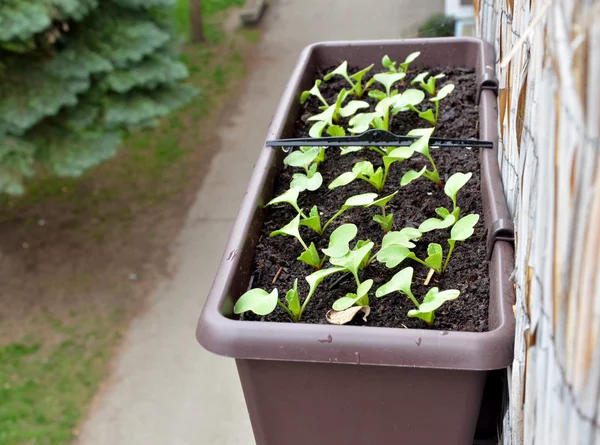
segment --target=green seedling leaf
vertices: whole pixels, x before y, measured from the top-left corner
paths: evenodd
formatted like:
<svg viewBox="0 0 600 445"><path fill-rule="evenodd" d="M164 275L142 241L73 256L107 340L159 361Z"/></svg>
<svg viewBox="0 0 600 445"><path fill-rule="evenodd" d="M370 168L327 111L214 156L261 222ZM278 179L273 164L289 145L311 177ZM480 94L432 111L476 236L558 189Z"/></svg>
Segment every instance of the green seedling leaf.
<svg viewBox="0 0 600 445"><path fill-rule="evenodd" d="M373 176L374 174L374 169L372 163L368 161L361 161L354 164L352 171L358 175L369 176Z"/></svg>
<svg viewBox="0 0 600 445"><path fill-rule="evenodd" d="M377 197L377 193L366 193L364 194L356 195L351 197L346 200L342 207L347 208L355 207L366 206L374 202Z"/></svg>
<svg viewBox="0 0 600 445"><path fill-rule="evenodd" d="M409 136L421 137L413 143L410 147L414 150L424 155L429 156L429 141L432 134L435 128L427 128L425 129L416 129L412 130L408 133L408 137Z"/></svg>
<svg viewBox="0 0 600 445"><path fill-rule="evenodd" d="M474 232L474 225L478 222L479 218L479 214L471 214L462 218L452 227L451 234L451 240L456 241L464 241L470 237Z"/></svg>
<svg viewBox="0 0 600 445"><path fill-rule="evenodd" d="M470 172L466 174L458 172L452 175L447 181L444 187L444 191L447 196L451 198L454 208L456 208L456 199L458 191L471 179L472 175Z"/></svg>
<svg viewBox="0 0 600 445"><path fill-rule="evenodd" d="M395 191L395 192L385 197L380 198L365 206L368 207L377 206L383 209L389 202L398 192L399 191Z"/></svg>
<svg viewBox="0 0 600 445"><path fill-rule="evenodd" d="M382 66L392 72L397 72L396 63L397 62L392 62L389 56L385 55L382 59Z"/></svg>
<svg viewBox="0 0 600 445"><path fill-rule="evenodd" d="M367 73L373 68L374 64L371 64L371 65L356 73L350 76L350 78L357 81L357 82L361 82L365 74Z"/></svg>
<svg viewBox="0 0 600 445"><path fill-rule="evenodd" d="M277 236L277 235L292 236L294 237L301 243L305 250L308 250L308 248L301 237L298 229L300 224L300 215L298 215L285 226L275 231L271 232L270 237Z"/></svg>
<svg viewBox="0 0 600 445"><path fill-rule="evenodd" d="M322 184L323 180L321 173L317 172L311 177L308 177L307 175L300 173L293 174L291 183L290 184L290 188L295 188L302 192L306 190L313 191L319 189Z"/></svg>
<svg viewBox="0 0 600 445"><path fill-rule="evenodd" d="M370 90L368 94L369 96L370 97L380 101L386 98L387 97L385 93L383 91L377 90Z"/></svg>
<svg viewBox="0 0 600 445"><path fill-rule="evenodd" d="M340 109L340 115L343 117L348 117L353 115L360 109L369 107L369 103L362 101L354 100L349 102L346 106Z"/></svg>
<svg viewBox="0 0 600 445"><path fill-rule="evenodd" d="M390 269L394 268L404 261L405 259L410 258L414 255L408 248L401 245L394 244L381 249L377 254L376 257L378 261L385 264Z"/></svg>
<svg viewBox="0 0 600 445"><path fill-rule="evenodd" d="M336 109L337 102L336 105L332 105L328 107L325 111L316 115L314 115L308 118L307 121L317 121L324 122L328 125L332 125L333 123L333 119Z"/></svg>
<svg viewBox="0 0 600 445"><path fill-rule="evenodd" d="M411 147L398 147L391 150L390 153L383 157L384 167L388 168L394 163L398 161L402 161L408 159L413 155L414 151Z"/></svg>
<svg viewBox="0 0 600 445"><path fill-rule="evenodd" d="M248 291L240 297L234 306L234 314L240 314L249 311L262 316L270 314L274 310L277 305L278 297L278 291L276 287L269 293L264 290L259 288L255 288Z"/></svg>
<svg viewBox="0 0 600 445"><path fill-rule="evenodd" d="M400 68L401 68L404 73L408 70L408 66L417 58L420 56L420 52L417 51L412 53L408 55L404 62L400 64Z"/></svg>
<svg viewBox="0 0 600 445"><path fill-rule="evenodd" d="M438 309L444 302L456 299L460 294L460 290L447 290L440 292L438 288L434 287L429 290L423 301L420 306L421 312L432 312Z"/></svg>
<svg viewBox="0 0 600 445"><path fill-rule="evenodd" d="M440 207L435 209L436 214L442 218L446 219L445 218L451 213L447 209L443 207Z"/></svg>
<svg viewBox="0 0 600 445"><path fill-rule="evenodd" d="M310 212L309 217L304 219L300 221L299 226L306 226L310 228L318 234L322 234L321 224L320 217L317 206L313 206Z"/></svg>
<svg viewBox="0 0 600 445"><path fill-rule="evenodd" d="M455 86L454 84L447 84L439 90L436 96L430 99L431 102L438 102L445 98L446 97L454 90Z"/></svg>
<svg viewBox="0 0 600 445"><path fill-rule="evenodd" d="M383 215L375 215L373 216L373 220L379 224L382 228L383 231L387 233L388 232L392 229L393 225L393 214L389 213L391 214Z"/></svg>
<svg viewBox="0 0 600 445"><path fill-rule="evenodd" d="M383 188L384 183L384 172L383 170L380 166L374 173L374 174L370 176L370 178L369 182L379 191Z"/></svg>
<svg viewBox="0 0 600 445"><path fill-rule="evenodd" d="M425 263L431 268L435 270L438 274L441 273L442 262L443 258L443 253L441 245L436 243L430 243L427 250L428 256L425 260Z"/></svg>
<svg viewBox="0 0 600 445"><path fill-rule="evenodd" d="M354 248L351 250L356 251L357 251L372 242L369 240L358 240ZM370 257L369 252L367 252L367 253L363 258L359 265L359 270L361 270L368 266Z"/></svg>
<svg viewBox="0 0 600 445"><path fill-rule="evenodd" d="M341 127L336 125L332 125L327 128L327 133L328 135L338 137L345 136L346 134L345 130Z"/></svg>
<svg viewBox="0 0 600 445"><path fill-rule="evenodd" d="M391 280L377 289L375 296L378 298L380 298L394 292L400 292L404 293L408 295L412 295L411 286L413 271L413 267L408 267L403 269L399 272L394 275Z"/></svg>
<svg viewBox="0 0 600 445"><path fill-rule="evenodd" d="M370 113L364 113L358 114L352 117L349 122L350 127L352 127L347 130L352 133L362 133L368 130L371 124L374 119L380 117L380 114L376 112L372 112Z"/></svg>
<svg viewBox="0 0 600 445"><path fill-rule="evenodd" d="M322 249L323 253L331 258L343 257L350 251L349 244L356 236L358 231L356 225L352 224L343 224L334 230L330 236L328 248Z"/></svg>
<svg viewBox="0 0 600 445"><path fill-rule="evenodd" d="M429 75L429 72L424 72L419 74L411 81L411 85L413 85L416 83L420 84L425 82L426 77Z"/></svg>
<svg viewBox="0 0 600 445"><path fill-rule="evenodd" d="M320 147L311 147L311 149L305 151L299 150L294 150L288 155L284 158L284 164L290 166L304 169L308 172L310 164L314 162L319 155L320 151Z"/></svg>
<svg viewBox="0 0 600 445"><path fill-rule="evenodd" d="M304 104L308 98L312 95L316 96L325 106L328 106L328 104L321 94L319 88L321 81L322 80L318 79L315 82L314 86L309 90L301 93L300 102L302 104Z"/></svg>
<svg viewBox="0 0 600 445"><path fill-rule="evenodd" d="M345 186L353 181L357 178L357 174L354 172L345 172L339 176L333 181L332 181L328 187L331 190L341 186Z"/></svg>
<svg viewBox="0 0 600 445"><path fill-rule="evenodd" d="M292 314L292 318L294 321L298 321L300 317L300 301L299 296L297 290L298 279L294 280L293 288L288 291L285 296L287 303L289 309Z"/></svg>
<svg viewBox="0 0 600 445"><path fill-rule="evenodd" d="M394 97L386 97L379 101L376 106L375 110L380 116L384 116L386 112L388 112L390 108L394 105L398 96Z"/></svg>
<svg viewBox="0 0 600 445"><path fill-rule="evenodd" d="M378 118L373 119L372 124L374 128L378 129L382 129L386 130L387 129L386 127L385 120L382 118L376 117Z"/></svg>
<svg viewBox="0 0 600 445"><path fill-rule="evenodd" d="M425 120L433 125L436 125L437 121L436 122L435 116L432 110L433 109L427 109L426 111L422 112L418 110L415 108L413 108L418 114L420 118L421 118Z"/></svg>
<svg viewBox="0 0 600 445"><path fill-rule="evenodd" d="M360 306L368 306L368 293L371 288L374 280L370 279L366 280L358 286L356 294L349 294L335 301L333 305L333 309L337 311L342 311L352 306L358 302Z"/></svg>
<svg viewBox="0 0 600 445"><path fill-rule="evenodd" d="M315 245L311 242L309 248L302 253L297 259L317 269L319 269L321 265L320 257Z"/></svg>
<svg viewBox="0 0 600 445"><path fill-rule="evenodd" d="M348 64L347 61L343 61L338 67L323 77L324 81L328 81L335 75L339 75L345 78L349 77L347 73Z"/></svg>
<svg viewBox="0 0 600 445"><path fill-rule="evenodd" d="M412 318L419 318L426 322L429 326L433 325L435 310L436 310L447 301L456 299L460 293L458 290L448 290L439 292L439 288L435 287L430 289L423 301L418 309L413 309L408 312L408 316Z"/></svg>
<svg viewBox="0 0 600 445"><path fill-rule="evenodd" d="M422 234L418 229L408 227L400 230L400 233L405 236L408 240L418 240L421 238Z"/></svg>
<svg viewBox="0 0 600 445"><path fill-rule="evenodd" d="M425 95L422 91L414 89L408 89L400 95L394 96L394 100L395 99L392 112L394 115L400 112L406 111L410 109L423 101L425 97Z"/></svg>
<svg viewBox="0 0 600 445"><path fill-rule="evenodd" d="M304 215L297 203L297 200L299 196L300 190L292 188L282 194L274 198L265 205L268 206L277 204L282 203L287 203L291 205L298 211L299 215Z"/></svg>
<svg viewBox="0 0 600 445"><path fill-rule="evenodd" d="M313 125L311 127L309 131L309 136L313 138L318 138L322 136L323 129L327 126L327 122L321 121L317 122Z"/></svg>
<svg viewBox="0 0 600 445"><path fill-rule="evenodd" d="M340 147L340 155L345 155L351 153L360 151L364 149L364 147L358 146L351 146L349 147Z"/></svg>
<svg viewBox="0 0 600 445"><path fill-rule="evenodd" d="M397 245L405 247L411 249L415 247L415 245L407 235L406 229L402 229L401 231L395 231L387 233L383 238L382 243L382 249L390 246ZM419 231L419 238L421 235ZM416 230L415 228L411 230Z"/></svg>
<svg viewBox="0 0 600 445"><path fill-rule="evenodd" d="M455 218L451 213L442 220L435 218L430 218L426 220L419 226L418 230L423 233L428 232L434 230L438 230L447 228L453 225L456 220Z"/></svg>
<svg viewBox="0 0 600 445"><path fill-rule="evenodd" d="M440 79L445 77L445 74L443 73L441 73L435 76L432 77L435 79Z"/></svg>
<svg viewBox="0 0 600 445"><path fill-rule="evenodd" d="M420 171L411 170L407 172L402 176L400 186L405 186L416 179L417 179L422 176L425 172L427 167L423 167Z"/></svg>
<svg viewBox="0 0 600 445"><path fill-rule="evenodd" d="M307 298L305 301L304 306L306 305L306 301L310 299L314 293L318 285L327 277L331 275L336 273L345 271L344 267L334 267L330 268L324 269L314 272L305 279L309 285L309 293Z"/></svg>
<svg viewBox="0 0 600 445"><path fill-rule="evenodd" d="M407 75L404 73L378 73L373 76L376 82L380 83L386 88L386 94L389 98L391 88L395 83L403 79Z"/></svg>
<svg viewBox="0 0 600 445"><path fill-rule="evenodd" d="M374 242L370 242L356 250L352 250L342 257L335 258L331 258L330 261L333 265L342 267L352 273L355 277L355 281L359 284L360 282L358 278L358 271L366 256L367 257L374 246Z"/></svg>

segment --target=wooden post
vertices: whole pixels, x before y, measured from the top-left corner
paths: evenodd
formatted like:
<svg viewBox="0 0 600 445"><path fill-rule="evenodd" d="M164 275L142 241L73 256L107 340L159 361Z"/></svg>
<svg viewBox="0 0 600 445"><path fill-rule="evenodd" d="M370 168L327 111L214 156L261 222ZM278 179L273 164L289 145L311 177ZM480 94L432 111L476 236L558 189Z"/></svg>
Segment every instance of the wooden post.
<svg viewBox="0 0 600 445"><path fill-rule="evenodd" d="M205 41L203 26L202 13L202 0L190 0L190 9L191 37L191 41L194 43L199 43Z"/></svg>

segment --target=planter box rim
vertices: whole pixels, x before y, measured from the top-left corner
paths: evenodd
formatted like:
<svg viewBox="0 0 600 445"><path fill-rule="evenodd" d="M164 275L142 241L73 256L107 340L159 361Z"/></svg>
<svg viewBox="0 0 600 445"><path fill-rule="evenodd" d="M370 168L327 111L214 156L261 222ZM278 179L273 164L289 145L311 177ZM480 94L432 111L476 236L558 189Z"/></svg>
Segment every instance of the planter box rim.
<svg viewBox="0 0 600 445"><path fill-rule="evenodd" d="M487 332L465 332L361 326L340 326L320 324L261 322L234 320L223 314L231 312L231 307L227 307L226 296L235 279L246 240L256 211L269 169L273 163L276 149L263 146L233 228L216 276L198 323L196 334L198 340L204 348L219 355L247 359L318 362L481 371L505 368L512 362L514 337L513 288L509 278L513 266L514 250L510 243L501 240L495 243L490 264L490 297L497 295L494 321ZM412 52L415 46L423 46L422 53L430 48L444 51L458 44L461 48L466 45L477 53L477 75L480 80L484 74L493 73L494 61L493 50L489 44L477 38L432 38L423 39L318 42L307 46L302 52L286 87L268 132L266 140L282 137L285 121L296 100L300 88L301 76L315 52L335 48L342 54L343 49L353 45L370 48L399 46ZM486 163L496 166L485 173L482 159L482 188L487 187L490 196L483 197L487 228L496 220L509 217L503 193L496 159L497 151L496 147L487 154ZM497 122L496 97L491 90L481 92L480 111L480 138L497 142ZM449 66L441 63L437 66Z"/></svg>

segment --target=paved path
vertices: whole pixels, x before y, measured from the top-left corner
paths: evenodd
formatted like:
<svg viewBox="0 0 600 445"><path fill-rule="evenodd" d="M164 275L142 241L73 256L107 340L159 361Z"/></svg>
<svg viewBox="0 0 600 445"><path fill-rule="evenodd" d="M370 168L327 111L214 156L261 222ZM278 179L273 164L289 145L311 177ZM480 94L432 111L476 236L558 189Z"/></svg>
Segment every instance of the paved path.
<svg viewBox="0 0 600 445"><path fill-rule="evenodd" d="M78 445L254 445L253 438L233 360L217 357L201 349L194 338L197 319L210 286L254 163L264 141L266 131L284 85L300 51L308 44L323 40L395 38L414 36L417 25L430 15L442 9L443 0L381 0L370 4L364 0L280 0L268 11L264 21L265 32L252 64L246 91L232 120L220 133L221 151L214 158L210 170L192 208L171 259L177 271L173 279L161 283L151 297L148 311L132 323L116 362L114 371L89 418L80 428Z"/></svg>

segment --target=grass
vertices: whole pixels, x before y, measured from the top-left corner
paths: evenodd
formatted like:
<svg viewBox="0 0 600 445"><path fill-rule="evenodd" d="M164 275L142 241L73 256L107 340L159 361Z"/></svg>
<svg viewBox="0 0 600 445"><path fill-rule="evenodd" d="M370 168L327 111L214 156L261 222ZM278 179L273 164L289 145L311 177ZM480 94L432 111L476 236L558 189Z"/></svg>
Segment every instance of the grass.
<svg viewBox="0 0 600 445"><path fill-rule="evenodd" d="M189 179L198 174L198 154L204 120L231 97L230 85L245 75L244 59L233 40L226 37L219 28L226 8L243 4L244 0L203 0L208 45L186 46L180 56L190 70L190 82L201 91L189 106L163 119L159 127L130 134L124 142L124 148L116 158L76 179L42 176L29 183L27 192L22 198L0 197L0 224L17 224L21 230L38 230L39 216L46 209L62 209L71 217L84 222L74 229L82 232L83 249L91 251L95 245L112 242L117 231L126 243L128 230L139 223L139 218L153 211L160 212L164 203L176 202L182 190L189 186ZM75 428L84 417L98 386L107 373L110 358L129 316L119 307L98 310L91 301L86 309L47 308L45 314L35 321L35 329L24 328L0 349L0 445L66 445L72 441ZM188 0L177 0L174 17L178 28L185 36L189 31ZM72 276L72 291L85 292L99 279L93 271L88 275ZM250 42L258 41L256 32L241 31L238 37ZM129 283L107 281L106 287L127 287ZM156 235L148 229L147 239Z"/></svg>
<svg viewBox="0 0 600 445"><path fill-rule="evenodd" d="M19 444L61 445L69 443L73 437L73 428L81 418L107 369L112 347L120 335L113 330L116 314L111 317L89 317L80 319L74 324L61 322L50 317L38 321L55 333L52 345L47 337L27 336L20 341L0 348L0 444L8 445Z"/></svg>

